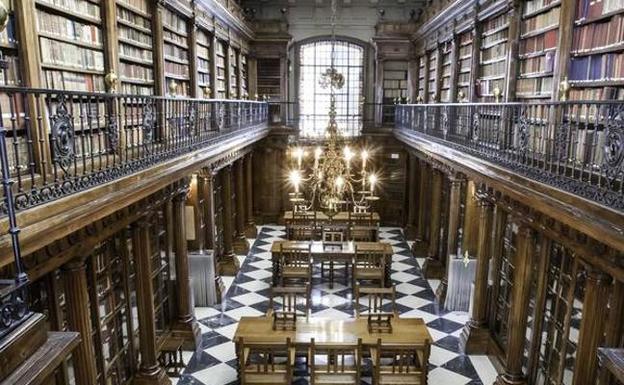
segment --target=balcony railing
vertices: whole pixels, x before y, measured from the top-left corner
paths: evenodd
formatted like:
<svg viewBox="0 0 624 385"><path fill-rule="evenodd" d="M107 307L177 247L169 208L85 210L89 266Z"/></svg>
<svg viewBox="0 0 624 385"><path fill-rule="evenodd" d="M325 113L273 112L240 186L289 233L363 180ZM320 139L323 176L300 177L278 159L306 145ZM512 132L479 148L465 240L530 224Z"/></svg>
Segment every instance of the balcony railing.
<svg viewBox="0 0 624 385"><path fill-rule="evenodd" d="M435 140L441 140L446 145L507 168L524 176L590 200L618 211L624 211L624 102L545 102L540 103L452 104L432 104L400 105L396 106L395 127L400 130L413 131Z"/></svg>
<svg viewBox="0 0 624 385"><path fill-rule="evenodd" d="M0 208L0 217L8 217L8 232L12 238L14 263L12 271L16 279L0 280L0 338L17 325L28 313L24 303L27 280L22 267L16 217L18 212L106 183L229 138L249 128L267 126L269 106L264 102L253 101L170 98L147 96L87 93L49 90L0 87L0 160L2 175L2 202Z"/></svg>

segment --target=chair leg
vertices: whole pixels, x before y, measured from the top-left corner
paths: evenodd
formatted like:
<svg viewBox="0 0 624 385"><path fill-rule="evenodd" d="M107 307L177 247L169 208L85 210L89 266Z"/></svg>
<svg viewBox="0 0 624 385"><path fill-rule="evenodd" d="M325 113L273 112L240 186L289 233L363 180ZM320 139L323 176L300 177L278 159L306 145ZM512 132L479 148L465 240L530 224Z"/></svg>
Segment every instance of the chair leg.
<svg viewBox="0 0 624 385"><path fill-rule="evenodd" d="M330 267L330 272L329 270L330 277L330 281L329 285L330 289L333 289L334 275L334 263L332 259L329 263Z"/></svg>
<svg viewBox="0 0 624 385"><path fill-rule="evenodd" d="M324 262L321 262L321 278L324 278Z"/></svg>

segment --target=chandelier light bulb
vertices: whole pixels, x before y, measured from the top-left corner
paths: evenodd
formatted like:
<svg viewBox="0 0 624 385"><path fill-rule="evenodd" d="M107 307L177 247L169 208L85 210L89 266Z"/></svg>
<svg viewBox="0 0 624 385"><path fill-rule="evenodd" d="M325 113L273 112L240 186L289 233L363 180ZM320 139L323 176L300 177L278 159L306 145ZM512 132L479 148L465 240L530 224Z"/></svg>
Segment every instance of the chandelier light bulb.
<svg viewBox="0 0 624 385"><path fill-rule="evenodd" d="M361 152L362 166L362 171L364 172L366 168L366 165L369 154L368 153L366 150L364 150Z"/></svg>
<svg viewBox="0 0 624 385"><path fill-rule="evenodd" d="M299 186L301 182L301 175L299 171L297 170L292 170L289 175L289 179L291 183L295 188L295 193L299 194Z"/></svg>
<svg viewBox="0 0 624 385"><path fill-rule="evenodd" d="M377 181L377 176L375 174L371 174L373 175L370 175L369 180L370 185L371 193L375 193L374 192L375 185Z"/></svg>
<svg viewBox="0 0 624 385"><path fill-rule="evenodd" d="M336 188L339 192L341 190L344 184L344 180L342 176L338 176L335 181Z"/></svg>
<svg viewBox="0 0 624 385"><path fill-rule="evenodd" d="M318 160L321 156L323 151L321 147L316 147L314 154L315 155L315 159Z"/></svg>

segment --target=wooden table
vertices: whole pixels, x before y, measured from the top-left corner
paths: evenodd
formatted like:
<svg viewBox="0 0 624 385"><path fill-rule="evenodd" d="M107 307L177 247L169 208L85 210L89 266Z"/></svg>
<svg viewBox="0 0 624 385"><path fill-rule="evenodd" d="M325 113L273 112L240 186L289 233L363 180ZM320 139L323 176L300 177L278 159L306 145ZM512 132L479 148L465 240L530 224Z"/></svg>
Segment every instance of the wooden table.
<svg viewBox="0 0 624 385"><path fill-rule="evenodd" d="M369 333L366 318L352 318L343 320L311 317L297 317L295 330L272 330L272 318L267 316L259 317L241 317L234 336L235 343L241 336L246 340L256 342L278 343L283 342L289 337L296 346L298 351L306 350L310 343L311 338L315 338L315 342L334 343L357 343L358 338L362 338L362 344L370 346L376 344L378 339L382 338L382 343L390 344L394 343L398 344L421 345L433 341L422 318L396 318L392 320L392 333Z"/></svg>
<svg viewBox="0 0 624 385"><path fill-rule="evenodd" d="M341 247L332 246L327 248L322 241L274 241L271 248L273 273L273 286L279 285L279 278L281 269L280 262L280 249L283 244L283 248L299 248L305 251L311 243L311 253L312 257L315 262L321 262L325 261L332 262L351 262L355 254L356 247L359 252L376 252L383 253L386 259L385 268L385 278L386 286L390 286L391 282L390 275L393 250L391 244L384 242L345 242L341 243Z"/></svg>

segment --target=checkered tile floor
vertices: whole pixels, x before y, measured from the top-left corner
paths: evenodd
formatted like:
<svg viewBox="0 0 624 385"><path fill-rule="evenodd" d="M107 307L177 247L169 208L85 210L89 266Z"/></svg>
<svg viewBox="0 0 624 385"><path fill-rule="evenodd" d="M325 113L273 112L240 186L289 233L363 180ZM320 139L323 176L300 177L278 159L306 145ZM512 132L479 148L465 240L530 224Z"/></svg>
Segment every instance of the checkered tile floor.
<svg viewBox="0 0 624 385"><path fill-rule="evenodd" d="M241 258L241 269L230 285L225 302L214 308L195 308L202 331L202 348L198 353L185 352L184 357L187 367L180 378L172 378L173 384L188 385L210 385L235 384L237 363L234 345L231 340L235 332L238 320L243 316L260 316L267 312L271 278L270 248L273 241L283 239L285 234L281 226L261 226L248 256ZM416 317L424 319L434 340L430 358L429 384L440 385L492 384L497 374L486 356L468 356L458 354L459 335L468 318L466 313L448 312L440 308L435 301L434 291L438 282L424 279L420 270L423 260L413 257L410 251L410 245L403 237L401 230L396 228L382 228L380 232L381 240L391 243L394 251L391 276L397 289L397 304L401 317ZM312 291L312 316L338 319L354 317L354 311L351 299L351 289L343 284L342 277L336 277L333 290L320 277L320 266L316 266ZM298 365L294 375L305 376L305 366ZM305 377L298 377L295 384L307 384ZM365 378L364 382L368 383L370 378Z"/></svg>

